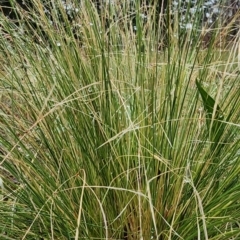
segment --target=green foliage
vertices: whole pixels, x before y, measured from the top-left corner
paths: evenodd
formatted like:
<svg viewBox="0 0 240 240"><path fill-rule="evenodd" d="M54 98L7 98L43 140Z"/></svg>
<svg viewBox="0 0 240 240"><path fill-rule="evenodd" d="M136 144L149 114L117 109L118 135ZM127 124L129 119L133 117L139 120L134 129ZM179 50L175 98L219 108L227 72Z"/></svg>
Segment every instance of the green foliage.
<svg viewBox="0 0 240 240"><path fill-rule="evenodd" d="M78 19L81 24L81 41L74 39L70 31L60 27L56 29L46 23L45 29L52 47L34 43L26 25L26 32L24 36L16 35L6 19L2 19L2 24L12 39L11 43L4 37L0 43L2 67L1 71L0 136L1 164L0 174L4 182L0 204L1 215L0 222L0 239L157 239L161 240L226 239L239 239L240 234L239 203L240 196L239 167L239 121L240 111L239 74L237 70L235 43L232 50L224 52L212 44L208 49L202 49L199 39L193 41L189 29L185 33L185 41L180 40L174 41L179 32L177 26L170 30L173 41L159 52L158 34L153 30L157 28L151 21L155 15L143 22L140 3L136 6L137 20L137 33L128 27L130 16L123 17L118 24L113 21L111 27L106 28L105 19L100 18L95 7L88 1ZM106 17L112 15L106 11ZM160 22L159 29L165 22Z"/></svg>
<svg viewBox="0 0 240 240"><path fill-rule="evenodd" d="M221 140L221 136L223 135L226 124L224 122L223 124L224 118L223 113L220 108L218 104L216 104L215 100L203 89L200 83L196 80L196 84L203 101L204 109L206 113L206 122L210 138L210 141L214 142L213 146L216 146L216 143L219 147L219 143ZM220 146L222 145L221 143Z"/></svg>

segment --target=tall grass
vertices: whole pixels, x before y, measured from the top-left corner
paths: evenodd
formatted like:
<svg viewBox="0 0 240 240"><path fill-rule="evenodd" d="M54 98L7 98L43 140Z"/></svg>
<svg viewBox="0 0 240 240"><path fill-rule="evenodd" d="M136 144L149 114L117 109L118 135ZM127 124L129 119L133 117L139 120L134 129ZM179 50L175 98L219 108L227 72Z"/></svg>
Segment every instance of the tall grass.
<svg viewBox="0 0 240 240"><path fill-rule="evenodd" d="M239 39L235 39L230 49L223 49L216 45L214 40L218 35L218 29L214 30L213 38L206 50L201 43L201 34L194 29L180 29L178 25L165 24L162 14L156 23L154 10L149 12L148 18L142 18L142 7L138 1L135 7L136 27L129 24L131 16L127 3L118 19L113 19L115 12L119 13L118 5L109 5L100 16L96 8L87 1L79 13L75 21L81 25L78 31L79 40L75 38L64 12L61 21L53 14L55 25L51 25L38 6L39 23L44 27L34 30L27 24L23 27L26 33L21 36L6 18L2 18L2 24L6 31L1 41L1 117L0 123L1 171L4 187L2 191L0 226L0 239L182 239L186 240L201 239L240 239L240 225L239 211L240 203L239 160L240 84L238 55ZM36 38L44 40L37 43L32 39L33 31ZM159 41L163 35L170 41Z"/></svg>

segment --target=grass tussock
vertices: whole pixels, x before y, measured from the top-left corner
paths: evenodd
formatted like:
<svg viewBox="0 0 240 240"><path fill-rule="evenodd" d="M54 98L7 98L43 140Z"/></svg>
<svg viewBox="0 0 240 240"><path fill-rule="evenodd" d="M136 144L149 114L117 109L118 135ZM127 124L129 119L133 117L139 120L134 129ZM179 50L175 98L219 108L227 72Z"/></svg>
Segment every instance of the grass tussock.
<svg viewBox="0 0 240 240"><path fill-rule="evenodd" d="M207 49L201 43L201 33L193 29L182 30L176 25L168 25L163 16L155 21L155 12L151 10L147 19L141 18L140 3L135 6L136 28L130 24L128 6L119 13L119 8L107 9L100 16L94 5L86 4L74 20L81 25L76 35L62 8L61 22L57 15L52 15L55 25L50 24L39 4L35 14L39 28L33 28L29 22L21 26L26 34L21 35L11 21L1 16L1 23L5 31L1 38L0 124L1 176L3 180L0 205L0 239L156 239L163 240L182 239L186 240L201 239L209 240L240 239L239 201L240 197L239 165L240 113L239 38L235 38L230 47L222 48L216 43L222 29L215 29ZM114 10L120 14L119 20L113 19ZM161 41L163 37L170 41Z"/></svg>

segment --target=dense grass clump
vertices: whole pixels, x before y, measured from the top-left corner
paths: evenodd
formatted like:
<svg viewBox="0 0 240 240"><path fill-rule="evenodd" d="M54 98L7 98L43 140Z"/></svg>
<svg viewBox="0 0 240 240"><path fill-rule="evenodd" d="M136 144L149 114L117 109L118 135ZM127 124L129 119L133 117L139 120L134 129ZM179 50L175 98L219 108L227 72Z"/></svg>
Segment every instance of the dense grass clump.
<svg viewBox="0 0 240 240"><path fill-rule="evenodd" d="M219 26L213 29L206 49L202 43L202 34L197 20L193 21L190 28L183 28L175 21L168 21L169 14L162 14L157 19L153 7L149 10L147 19L142 17L143 5L136 3L134 10L136 26L130 25L131 16L127 3L124 8L111 5L100 15L95 5L86 1L76 16L75 24L80 26L77 39L68 18L54 19L55 24L51 24L40 8L33 10L41 28L32 30L30 23L21 25L25 35L16 30L16 25L1 15L1 24L4 30L0 43L1 52L0 87L0 140L1 164L0 239L153 239L166 240L179 239L190 240L197 239L214 240L240 239L239 201L240 197L239 163L240 153L240 113L239 38L235 38L230 44L219 44L223 28ZM116 11L120 16L118 20L110 21Z"/></svg>

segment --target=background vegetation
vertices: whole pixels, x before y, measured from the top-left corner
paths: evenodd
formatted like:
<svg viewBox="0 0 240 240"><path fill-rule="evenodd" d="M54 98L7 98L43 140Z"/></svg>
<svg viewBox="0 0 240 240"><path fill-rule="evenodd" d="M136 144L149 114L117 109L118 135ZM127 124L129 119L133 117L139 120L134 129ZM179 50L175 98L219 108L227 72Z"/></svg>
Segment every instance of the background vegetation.
<svg viewBox="0 0 240 240"><path fill-rule="evenodd" d="M207 45L203 43L204 28L199 28L199 18L182 27L177 20L180 15L166 12L156 16L154 7L149 9L146 4L136 1L136 5L110 5L103 9L100 16L97 7L86 0L84 5L76 7L74 21L68 17L63 6L59 4L51 13L51 22L44 12L40 1L36 1L36 5L31 12L21 11L16 23L1 15L2 34L0 44L1 51L0 114L1 177L3 181L0 205L0 239L150 239L219 240L240 238L240 192L239 167L240 115L239 36L225 42L220 33L229 31L228 26L224 27L217 23L211 31ZM141 15L147 9L147 15Z"/></svg>

